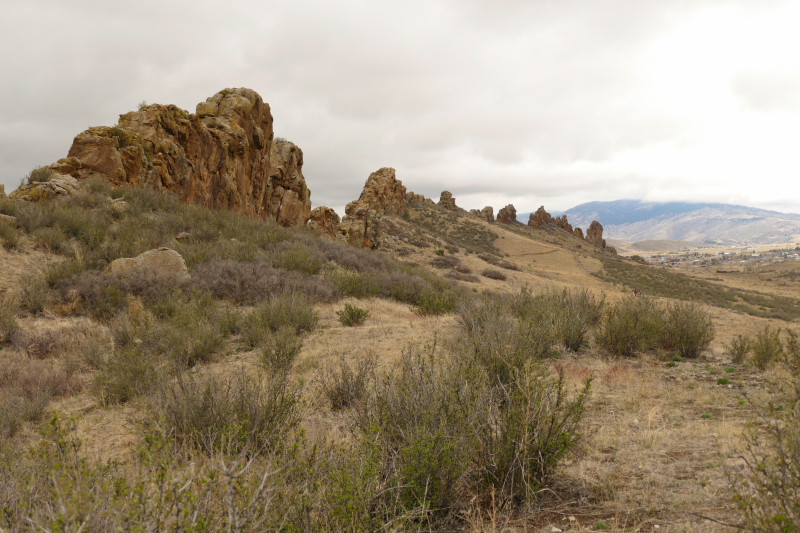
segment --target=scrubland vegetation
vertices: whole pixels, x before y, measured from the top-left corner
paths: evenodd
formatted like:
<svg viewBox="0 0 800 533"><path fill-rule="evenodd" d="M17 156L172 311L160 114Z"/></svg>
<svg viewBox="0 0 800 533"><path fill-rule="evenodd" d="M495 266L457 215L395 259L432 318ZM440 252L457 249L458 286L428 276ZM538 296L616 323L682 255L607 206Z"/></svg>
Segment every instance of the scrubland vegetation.
<svg viewBox="0 0 800 533"><path fill-rule="evenodd" d="M589 419L603 408L604 399L593 397L593 387L630 379L630 360L700 361L716 334L712 320L698 303L718 294L704 285L693 297L667 303L649 297L625 297L614 300L582 288L553 288L536 292L528 286L506 294L470 290L482 281L454 254L463 248L491 266L479 274L499 283L522 267L500 256L489 233L456 214L425 206L412 210L409 219L451 240L423 267L314 237L309 233L190 206L147 189L111 189L93 182L88 191L64 201L35 204L0 202L0 213L16 216L18 227L0 223L5 248L16 251L22 243L58 255L45 269L20 276L18 290L0 298L0 528L5 531L334 531L483 530L483 518L537 512L537 505L557 492L565 468L587 455L586 440L599 438ZM800 415L800 344L795 331L765 328L752 339L741 334L730 342L731 379L744 364L778 376L764 394L747 398L758 417L743 440L746 463L727 467L727 488L745 526L754 531L793 531L800 527L797 504ZM387 363L369 352L300 370L300 356L310 336L321 332L320 306L335 305L335 315L349 333L364 330L374 319L371 312L349 302L374 298L403 303L419 317L455 316L456 336L406 344L397 360ZM59 415L52 402L80 394L90 396L99 410L131 408L136 441L133 454L124 460L103 460L84 453L72 419ZM181 279L139 270L117 276L106 269L111 261L165 245L186 258L190 278ZM325 409L348 427L346 439L329 439L307 432L308 417ZM578 354L620 361L599 375L570 361ZM610 500L619 489L617 473L591 485L596 501ZM29 329L20 324L38 317L53 317L54 327ZM233 353L253 353L252 364L227 359ZM594 530L613 526L595 519ZM605 264L608 277L617 271Z"/></svg>

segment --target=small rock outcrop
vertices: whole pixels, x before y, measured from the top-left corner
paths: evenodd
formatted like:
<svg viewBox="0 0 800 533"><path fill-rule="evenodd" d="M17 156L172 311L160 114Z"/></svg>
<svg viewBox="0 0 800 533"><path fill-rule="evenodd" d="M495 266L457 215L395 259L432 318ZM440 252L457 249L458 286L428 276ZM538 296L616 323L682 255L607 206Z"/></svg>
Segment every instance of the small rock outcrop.
<svg viewBox="0 0 800 533"><path fill-rule="evenodd" d="M440 199L438 203L439 206L449 210L456 210L457 208L455 201L452 195L449 191L443 191L440 196Z"/></svg>
<svg viewBox="0 0 800 533"><path fill-rule="evenodd" d="M576 227L573 231L573 235L581 239L584 239L584 235L582 230L580 227Z"/></svg>
<svg viewBox="0 0 800 533"><path fill-rule="evenodd" d="M494 218L493 209L491 206L485 206L480 212L480 216L489 223L494 222Z"/></svg>
<svg viewBox="0 0 800 533"><path fill-rule="evenodd" d="M553 223L553 217L545 210L543 206L541 206L535 213L531 213L529 216L528 224L530 227L539 228L547 224Z"/></svg>
<svg viewBox="0 0 800 533"><path fill-rule="evenodd" d="M346 214L337 228L337 232L349 243L364 248L372 248L376 246L380 238L377 222L385 214L402 216L404 212L404 202L406 194L406 190L401 181L397 180L395 170L386 166L371 174L367 180L358 200L349 203L346 207Z"/></svg>
<svg viewBox="0 0 800 533"><path fill-rule="evenodd" d="M566 213L560 217L555 217L554 220L555 224L561 229L570 233L572 233L573 229L571 225L568 221Z"/></svg>
<svg viewBox="0 0 800 533"><path fill-rule="evenodd" d="M67 157L49 166L54 172L81 180L96 177L106 180L114 186L147 184L157 189L172 192L185 202L216 209L231 209L249 216L275 220L284 225L304 224L310 214L310 195L301 171L302 151L291 143L273 143L273 121L269 105L252 89L224 89L198 105L194 114L172 105L153 104L120 116L118 125L111 127L92 127L76 136Z"/></svg>
<svg viewBox="0 0 800 533"><path fill-rule="evenodd" d="M79 191L81 187L79 182L73 176L52 172L48 180L33 182L22 185L18 188L10 193L9 198L19 200L36 202L50 199L60 196L65 196L73 194Z"/></svg>
<svg viewBox="0 0 800 533"><path fill-rule="evenodd" d="M421 205L426 201L425 197L421 194L417 194L410 191L406 193L405 200L405 204L409 206L417 207Z"/></svg>
<svg viewBox="0 0 800 533"><path fill-rule="evenodd" d="M509 224L516 222L516 211L515 207L511 203L498 211L497 218L496 220L498 223Z"/></svg>
<svg viewBox="0 0 800 533"><path fill-rule="evenodd" d="M340 218L336 212L331 208L324 206L320 206L311 211L307 226L315 231L317 235L335 239L337 235L337 228L340 222Z"/></svg>
<svg viewBox="0 0 800 533"><path fill-rule="evenodd" d="M586 233L586 241L596 247L600 249L605 249L606 245L606 241L602 238L603 232L603 227L598 221L594 220L590 225Z"/></svg>
<svg viewBox="0 0 800 533"><path fill-rule="evenodd" d="M158 277L169 277L188 278L187 268L184 260L178 252L168 248L160 248L145 252L133 258L122 258L112 261L108 268L111 273L124 277L134 271L141 270L149 272Z"/></svg>

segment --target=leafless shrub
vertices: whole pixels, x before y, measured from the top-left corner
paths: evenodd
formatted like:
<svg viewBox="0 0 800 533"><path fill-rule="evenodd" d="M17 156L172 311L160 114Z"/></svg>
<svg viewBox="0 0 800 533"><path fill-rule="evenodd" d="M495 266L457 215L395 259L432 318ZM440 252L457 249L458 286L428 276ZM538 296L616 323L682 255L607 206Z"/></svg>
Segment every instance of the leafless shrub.
<svg viewBox="0 0 800 533"><path fill-rule="evenodd" d="M460 261L457 257L449 256L438 256L433 258L430 262L431 266L441 269L446 269L458 267L460 265Z"/></svg>
<svg viewBox="0 0 800 533"><path fill-rule="evenodd" d="M487 278L495 280L505 281L507 278L506 274L500 271L492 269L486 269L481 272L481 275Z"/></svg>
<svg viewBox="0 0 800 533"><path fill-rule="evenodd" d="M479 283L480 279L477 276L469 274L463 274L457 271L453 270L448 272L444 274L445 277L459 281L469 282L474 283Z"/></svg>
<svg viewBox="0 0 800 533"><path fill-rule="evenodd" d="M327 366L319 371L316 378L323 394L330 402L331 409L335 411L341 410L352 406L363 398L366 392L369 381L375 378L376 358L368 355L357 359L354 366L349 365L342 356L336 364Z"/></svg>
<svg viewBox="0 0 800 533"><path fill-rule="evenodd" d="M0 344L8 341L18 329L17 315L18 311L17 299L7 294L0 297Z"/></svg>
<svg viewBox="0 0 800 533"><path fill-rule="evenodd" d="M261 351L261 363L267 369L274 372L288 372L292 367L296 359L302 350L303 342L296 331L291 327L284 327L269 337Z"/></svg>
<svg viewBox="0 0 800 533"><path fill-rule="evenodd" d="M731 356L733 364L740 364L744 362L748 354L751 350L753 341L747 336L739 334L736 337L732 338L731 342L725 346L726 349Z"/></svg>
<svg viewBox="0 0 800 533"><path fill-rule="evenodd" d="M0 219L0 242L2 242L2 246L7 250L13 250L17 248L19 244L19 233L15 226Z"/></svg>
<svg viewBox="0 0 800 533"><path fill-rule="evenodd" d="M37 272L33 272L22 275L20 279L20 303L22 307L32 314L37 314L42 312L52 304L53 300L53 294L47 284L43 275Z"/></svg>

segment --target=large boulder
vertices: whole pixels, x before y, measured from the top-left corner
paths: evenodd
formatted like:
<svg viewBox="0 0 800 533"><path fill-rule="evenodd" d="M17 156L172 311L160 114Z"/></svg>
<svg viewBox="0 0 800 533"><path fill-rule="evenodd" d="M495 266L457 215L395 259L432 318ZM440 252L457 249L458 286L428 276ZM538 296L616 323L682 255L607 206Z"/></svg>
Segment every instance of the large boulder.
<svg viewBox="0 0 800 533"><path fill-rule="evenodd" d="M348 243L365 248L375 248L380 240L378 221L385 214L399 216L403 215L406 190L401 181L397 180L395 170L386 166L371 174L367 180L358 200L351 202L346 206L345 215L336 230Z"/></svg>
<svg viewBox="0 0 800 533"><path fill-rule="evenodd" d="M516 211L515 207L511 203L498 211L496 222L506 224L511 224L516 222Z"/></svg>
<svg viewBox="0 0 800 533"><path fill-rule="evenodd" d="M442 191L440 197L438 204L441 207L448 210L456 210L457 208L455 201L452 195L449 191Z"/></svg>
<svg viewBox="0 0 800 533"><path fill-rule="evenodd" d="M182 201L210 208L235 210L249 216L271 219L285 225L304 224L310 213L310 195L301 171L302 153L293 143L273 143L273 121L269 105L252 89L224 89L198 105L194 114L172 105L153 104L120 116L118 125L111 127L93 127L76 136L67 156L49 167L56 172L70 175L80 180L96 177L106 180L114 186L147 184L176 194Z"/></svg>
<svg viewBox="0 0 800 533"><path fill-rule="evenodd" d="M494 218L493 209L491 206L485 206L480 212L480 216L489 223L494 222Z"/></svg>
<svg viewBox="0 0 800 533"><path fill-rule="evenodd" d="M603 232L603 227L598 221L594 220L592 222L587 230L585 240L594 246L600 249L605 249L606 245L606 241L602 238Z"/></svg>
<svg viewBox="0 0 800 533"><path fill-rule="evenodd" d="M60 196L67 196L75 193L79 191L81 187L79 182L73 176L50 172L46 181L37 181L22 185L14 191L10 193L9 198L19 200L36 202L51 199Z"/></svg>
<svg viewBox="0 0 800 533"><path fill-rule="evenodd" d="M181 255L177 252L168 248L160 248L145 252L133 258L122 258L112 261L108 268L111 273L124 277L135 271L145 271L157 277L173 277L184 278L188 277L187 267L184 260Z"/></svg>
<svg viewBox="0 0 800 533"><path fill-rule="evenodd" d="M327 237L334 239L337 235L337 228L340 222L340 218L333 209L325 206L320 206L311 211L307 226L315 231L317 235Z"/></svg>

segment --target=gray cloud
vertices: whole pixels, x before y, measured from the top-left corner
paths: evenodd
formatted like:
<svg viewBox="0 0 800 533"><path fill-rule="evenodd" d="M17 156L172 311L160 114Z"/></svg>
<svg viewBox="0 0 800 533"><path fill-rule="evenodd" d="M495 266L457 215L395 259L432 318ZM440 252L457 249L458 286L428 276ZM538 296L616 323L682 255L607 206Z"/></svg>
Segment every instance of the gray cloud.
<svg viewBox="0 0 800 533"><path fill-rule="evenodd" d="M88 0L65 2L33 0L5 10L6 29L0 37L3 50L15 50L2 59L4 82L0 87L0 174L9 189L30 169L65 156L74 135L91 125L114 124L118 114L134 109L140 100L175 104L188 109L224 87L251 86L271 105L277 133L303 147L312 202L340 208L357 196L368 174L381 166L394 166L407 188L434 198L445 188L466 202L477 204L519 202L518 210L532 209L545 202L560 210L585 201L665 194L692 195L696 183L673 181L654 171L616 169L612 163L620 153L671 143L690 134L691 125L664 107L641 86L642 51L655 39L668 34L702 9L768 11L782 2L710 1L567 0L559 2L508 0L410 0L400 3L369 0L276 2L146 1L125 4ZM730 89L752 108L781 101L780 94L745 77L735 78Z"/></svg>

